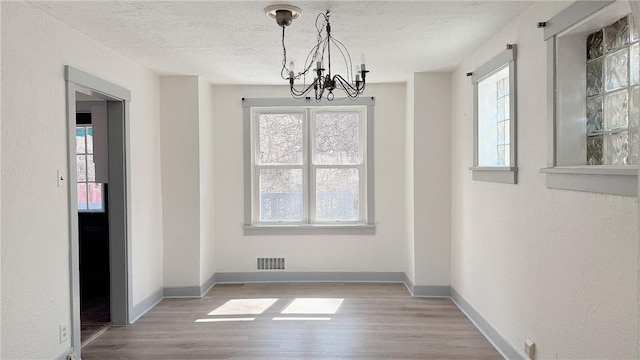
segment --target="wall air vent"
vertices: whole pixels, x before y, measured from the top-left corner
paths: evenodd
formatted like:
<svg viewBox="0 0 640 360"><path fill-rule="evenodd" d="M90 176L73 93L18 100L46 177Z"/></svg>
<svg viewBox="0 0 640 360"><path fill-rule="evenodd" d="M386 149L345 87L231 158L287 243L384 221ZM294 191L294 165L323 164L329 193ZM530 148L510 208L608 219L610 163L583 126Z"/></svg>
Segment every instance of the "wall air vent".
<svg viewBox="0 0 640 360"><path fill-rule="evenodd" d="M257 270L284 270L285 268L285 258L257 258Z"/></svg>

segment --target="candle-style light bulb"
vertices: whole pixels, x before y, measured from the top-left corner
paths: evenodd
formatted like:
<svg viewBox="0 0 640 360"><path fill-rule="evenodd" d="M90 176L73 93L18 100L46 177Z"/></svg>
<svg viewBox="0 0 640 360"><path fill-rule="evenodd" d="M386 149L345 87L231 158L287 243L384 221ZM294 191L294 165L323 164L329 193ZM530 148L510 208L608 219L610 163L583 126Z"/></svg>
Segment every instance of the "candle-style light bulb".
<svg viewBox="0 0 640 360"><path fill-rule="evenodd" d="M357 65L356 68L356 82L359 82L360 80L360 73L361 69L360 65Z"/></svg>
<svg viewBox="0 0 640 360"><path fill-rule="evenodd" d="M294 76L294 70L295 68L294 63L292 60L289 65L289 74L292 79Z"/></svg>
<svg viewBox="0 0 640 360"><path fill-rule="evenodd" d="M366 60L365 57L364 53L361 53L361 71L364 72L366 71L365 60Z"/></svg>

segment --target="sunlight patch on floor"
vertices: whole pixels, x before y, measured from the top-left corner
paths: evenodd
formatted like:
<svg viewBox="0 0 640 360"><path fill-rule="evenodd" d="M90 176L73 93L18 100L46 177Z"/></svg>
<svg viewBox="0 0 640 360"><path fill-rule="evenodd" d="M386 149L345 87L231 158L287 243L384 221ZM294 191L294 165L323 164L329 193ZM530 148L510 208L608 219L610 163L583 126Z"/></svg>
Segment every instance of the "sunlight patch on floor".
<svg viewBox="0 0 640 360"><path fill-rule="evenodd" d="M246 318L204 318L198 319L194 322L198 323L219 322L238 322L253 321L257 319L254 317L252 318L248 317Z"/></svg>
<svg viewBox="0 0 640 360"><path fill-rule="evenodd" d="M344 299L340 298L297 298L289 304L280 314L335 314L343 303Z"/></svg>
<svg viewBox="0 0 640 360"><path fill-rule="evenodd" d="M232 299L209 313L207 315L258 315L264 312L278 300L277 298L260 298L256 299Z"/></svg>
<svg viewBox="0 0 640 360"><path fill-rule="evenodd" d="M329 317L275 317L271 320L278 321L328 321L332 319Z"/></svg>

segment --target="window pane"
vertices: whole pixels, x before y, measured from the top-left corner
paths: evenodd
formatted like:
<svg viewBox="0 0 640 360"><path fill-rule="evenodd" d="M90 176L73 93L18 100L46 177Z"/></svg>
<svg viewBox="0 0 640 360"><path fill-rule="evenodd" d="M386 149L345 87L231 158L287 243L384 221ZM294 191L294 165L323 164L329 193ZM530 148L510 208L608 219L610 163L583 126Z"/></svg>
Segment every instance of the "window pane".
<svg viewBox="0 0 640 360"><path fill-rule="evenodd" d="M86 155L77 155L77 181L87 181L86 174L87 176L86 159Z"/></svg>
<svg viewBox="0 0 640 360"><path fill-rule="evenodd" d="M261 169L259 183L260 205L260 221L303 221L303 174L302 169Z"/></svg>
<svg viewBox="0 0 640 360"><path fill-rule="evenodd" d="M258 122L259 124L259 155L257 162L264 165L271 164L302 164L303 158L303 114L299 113L285 113L281 114L259 114Z"/></svg>
<svg viewBox="0 0 640 360"><path fill-rule="evenodd" d="M627 164L628 150L628 131L623 131L621 132L605 136L605 164L610 165L623 165Z"/></svg>
<svg viewBox="0 0 640 360"><path fill-rule="evenodd" d="M87 127L86 133L87 137L87 153L92 154L93 152L93 131L92 127Z"/></svg>
<svg viewBox="0 0 640 360"><path fill-rule="evenodd" d="M587 59L590 60L595 59L599 57L603 54L603 31L601 30L596 32L589 35L587 39Z"/></svg>
<svg viewBox="0 0 640 360"><path fill-rule="evenodd" d="M86 210L87 208L87 184L85 183L77 183L77 202L78 210Z"/></svg>
<svg viewBox="0 0 640 360"><path fill-rule="evenodd" d="M76 127L76 152L77 154L81 154L86 153L85 138L85 128L83 127Z"/></svg>
<svg viewBox="0 0 640 360"><path fill-rule="evenodd" d="M95 180L95 165L93 160L94 156L92 155L87 155L87 181L94 182Z"/></svg>
<svg viewBox="0 0 640 360"><path fill-rule="evenodd" d="M593 136L587 137L587 165L599 165L603 164L603 136L602 135L598 136Z"/></svg>
<svg viewBox="0 0 640 360"><path fill-rule="evenodd" d="M358 169L316 169L316 219L323 221L354 221L359 220L360 216L359 209L359 173Z"/></svg>
<svg viewBox="0 0 640 360"><path fill-rule="evenodd" d="M88 183L88 201L89 209L94 210L102 210L103 205L102 204L102 184L96 183Z"/></svg>
<svg viewBox="0 0 640 360"><path fill-rule="evenodd" d="M640 121L640 87L637 86L631 89L631 97L629 107L630 110L629 127L637 127Z"/></svg>
<svg viewBox="0 0 640 360"><path fill-rule="evenodd" d="M510 100L509 91L509 68L508 66L478 83L478 166L510 166L510 154L507 153L511 148L503 145L510 143L509 129L510 113L509 104Z"/></svg>
<svg viewBox="0 0 640 360"><path fill-rule="evenodd" d="M361 163L360 136L360 128L359 113L355 112L324 112L316 114L316 143L315 164L336 165L357 164Z"/></svg>
<svg viewBox="0 0 640 360"><path fill-rule="evenodd" d="M640 135L637 129L629 132L629 143L628 164L638 165L638 154L640 142Z"/></svg>
<svg viewBox="0 0 640 360"><path fill-rule="evenodd" d="M617 49L628 44L629 42L629 28L628 24L627 17L625 17L620 19L614 23L604 28L604 35L607 52L609 52Z"/></svg>
<svg viewBox="0 0 640 360"><path fill-rule="evenodd" d="M587 96L589 97L601 94L603 91L603 61L604 60L600 59L587 64Z"/></svg>
<svg viewBox="0 0 640 360"><path fill-rule="evenodd" d="M502 122L498 122L497 125L498 133L497 144L504 144L506 143L505 134L505 124L508 122L504 121L500 121Z"/></svg>
<svg viewBox="0 0 640 360"><path fill-rule="evenodd" d="M587 117L587 134L591 134L601 132L603 129L603 101L602 96L591 100L587 100L587 107L586 111Z"/></svg>
<svg viewBox="0 0 640 360"><path fill-rule="evenodd" d="M627 127L628 119L628 92L626 89L621 91L606 95L605 98L605 105L604 109L605 113L604 117L606 130L613 130Z"/></svg>
<svg viewBox="0 0 640 360"><path fill-rule="evenodd" d="M631 54L630 63L630 85L637 85L639 82L639 75L640 77L639 70L640 54L639 52L640 48L638 42L630 47Z"/></svg>
<svg viewBox="0 0 640 360"><path fill-rule="evenodd" d="M615 90L624 87L628 86L628 49L626 48L619 52L611 55L606 58L605 82L607 91Z"/></svg>

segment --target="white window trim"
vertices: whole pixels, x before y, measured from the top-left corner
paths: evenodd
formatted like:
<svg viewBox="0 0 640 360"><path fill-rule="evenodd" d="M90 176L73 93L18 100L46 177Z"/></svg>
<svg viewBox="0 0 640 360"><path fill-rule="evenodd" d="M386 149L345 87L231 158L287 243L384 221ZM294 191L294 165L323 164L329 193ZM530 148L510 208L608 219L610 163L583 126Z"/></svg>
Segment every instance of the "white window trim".
<svg viewBox="0 0 640 360"><path fill-rule="evenodd" d="M573 26L595 15L601 11L607 11L607 6L617 2L615 1L578 1L548 21L544 31L544 38L546 42L547 66L547 167L539 170L546 175L547 188L610 194L628 196L638 196L638 166L634 165L617 166L609 165L592 165L558 166L558 148L561 135L558 130L560 120L557 118L556 79L556 37ZM617 1L618 6L624 2Z"/></svg>
<svg viewBox="0 0 640 360"><path fill-rule="evenodd" d="M309 234L342 235L370 235L375 234L374 177L374 106L375 102L373 97L368 97L342 103L337 101L330 102L325 100L318 102L308 99L304 100L281 98L243 98L244 150L244 223L243 227L245 235L305 235ZM366 124L364 144L366 148L366 157L363 162L366 173L366 179L361 179L362 190L360 196L366 198L366 209L361 209L361 221L355 222L323 223L308 223L309 199L304 199L304 223L256 223L258 207L252 205L257 203L253 187L256 182L254 178L253 167L253 158L254 154L252 134L252 108L272 108L277 109L288 108L292 110L298 107L322 107L324 106L336 107L345 106L366 106ZM305 147L303 156L309 156L309 151ZM304 143L310 144L310 139ZM318 166L312 165L309 161L309 166ZM307 180L304 186L308 186ZM305 171L304 177L308 176Z"/></svg>
<svg viewBox="0 0 640 360"><path fill-rule="evenodd" d="M516 70L516 45L512 43L511 48L506 49L486 63L481 66L472 73L473 93L473 142L473 166L468 169L472 171L472 176L473 180L517 184L517 93ZM478 127L478 82L495 73L509 66L509 104L510 116L509 120L510 132L510 166L480 166L478 158L478 138L479 134Z"/></svg>

